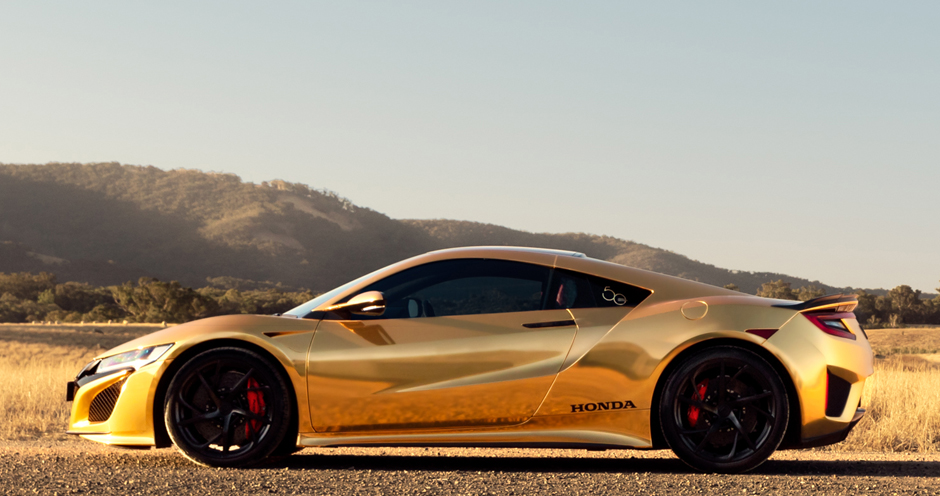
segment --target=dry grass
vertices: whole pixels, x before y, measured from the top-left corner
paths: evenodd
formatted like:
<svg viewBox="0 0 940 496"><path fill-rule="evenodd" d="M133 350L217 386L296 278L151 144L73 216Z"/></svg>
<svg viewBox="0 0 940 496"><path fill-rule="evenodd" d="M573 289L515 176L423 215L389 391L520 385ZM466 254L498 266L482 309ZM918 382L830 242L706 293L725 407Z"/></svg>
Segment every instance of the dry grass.
<svg viewBox="0 0 940 496"><path fill-rule="evenodd" d="M79 369L101 350L95 348L0 341L0 394L4 401L0 403L0 439L32 439L49 436L58 437L64 435L69 414L69 404L65 400L65 383L72 380Z"/></svg>
<svg viewBox="0 0 940 496"><path fill-rule="evenodd" d="M44 437L65 437L70 404L65 401L66 383L74 378L80 368L98 354L119 344L154 331L155 327L131 326L100 327L88 326L20 326L2 325L0 329L0 387L0 420L0 439L34 439Z"/></svg>
<svg viewBox="0 0 940 496"><path fill-rule="evenodd" d="M869 414L859 424L846 441L829 449L844 451L915 451L919 452L940 451L940 328L905 328L901 329L875 329L867 331L873 349L878 356L885 358L876 360L875 373L867 382L862 401Z"/></svg>
<svg viewBox="0 0 940 496"><path fill-rule="evenodd" d="M873 350L877 354L885 356L899 354L940 354L940 328L902 328L900 329L872 329L866 331Z"/></svg>
<svg viewBox="0 0 940 496"><path fill-rule="evenodd" d="M830 448L839 451L908 451L925 452L940 451L940 361L916 361L901 359L877 361L875 374L867 381L861 404L868 410L868 414L851 433L847 440Z"/></svg>

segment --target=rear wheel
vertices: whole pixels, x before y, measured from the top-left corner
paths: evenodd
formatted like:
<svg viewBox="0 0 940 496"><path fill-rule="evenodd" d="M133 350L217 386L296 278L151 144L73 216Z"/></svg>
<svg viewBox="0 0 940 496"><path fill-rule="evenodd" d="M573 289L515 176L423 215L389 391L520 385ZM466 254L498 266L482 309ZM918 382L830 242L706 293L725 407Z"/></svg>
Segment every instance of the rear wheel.
<svg viewBox="0 0 940 496"><path fill-rule="evenodd" d="M283 446L291 421L290 397L288 393L288 385L276 367L259 354L245 349L228 347L208 350L192 358L175 375L168 389L164 412L167 430L173 442L186 457L202 465L218 467L233 467L257 464Z"/></svg>
<svg viewBox="0 0 940 496"><path fill-rule="evenodd" d="M753 469L765 461L778 447L785 433L789 411L787 396L784 384L771 365L755 353L736 347L722 346L705 350L691 357L670 375L665 385L659 409L660 424L665 438L678 457L694 468L709 472L739 473Z"/></svg>

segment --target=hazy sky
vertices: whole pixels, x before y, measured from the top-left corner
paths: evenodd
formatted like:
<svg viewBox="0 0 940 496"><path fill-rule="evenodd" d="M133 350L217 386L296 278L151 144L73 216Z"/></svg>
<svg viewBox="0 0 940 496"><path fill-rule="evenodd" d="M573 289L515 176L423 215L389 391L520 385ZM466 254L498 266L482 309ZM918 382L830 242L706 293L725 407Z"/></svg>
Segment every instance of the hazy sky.
<svg viewBox="0 0 940 496"><path fill-rule="evenodd" d="M934 2L440 2L73 2L0 3L0 163L119 161L123 163L232 172L254 183L277 178L328 189L395 218L451 218L493 223L531 231L605 234L665 248L717 266L741 270L782 272L839 286L890 287L905 283L932 293L940 276L940 3Z"/></svg>

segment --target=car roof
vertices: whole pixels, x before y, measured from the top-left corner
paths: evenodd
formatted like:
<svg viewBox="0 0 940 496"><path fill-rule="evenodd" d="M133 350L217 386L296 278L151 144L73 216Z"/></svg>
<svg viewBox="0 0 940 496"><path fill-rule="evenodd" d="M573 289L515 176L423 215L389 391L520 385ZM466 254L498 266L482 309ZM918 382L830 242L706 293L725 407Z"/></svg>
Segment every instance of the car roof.
<svg viewBox="0 0 940 496"><path fill-rule="evenodd" d="M453 254L457 255L463 252L468 252L491 251L495 254L499 254L499 252L511 252L518 253L518 252L559 256L569 256L579 258L589 258L583 253L574 251L529 247L505 246L468 246L466 247L448 248L429 252L426 254Z"/></svg>

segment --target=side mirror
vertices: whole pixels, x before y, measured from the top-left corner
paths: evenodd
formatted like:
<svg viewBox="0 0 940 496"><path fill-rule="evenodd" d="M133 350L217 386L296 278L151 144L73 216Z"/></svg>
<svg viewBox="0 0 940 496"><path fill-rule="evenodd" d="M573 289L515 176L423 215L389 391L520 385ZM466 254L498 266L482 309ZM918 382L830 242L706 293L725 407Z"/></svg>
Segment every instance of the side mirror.
<svg viewBox="0 0 940 496"><path fill-rule="evenodd" d="M346 302L328 307L324 310L329 311L346 311L355 314L378 316L382 315L385 310L385 299L383 293L378 291L368 291L357 295Z"/></svg>

